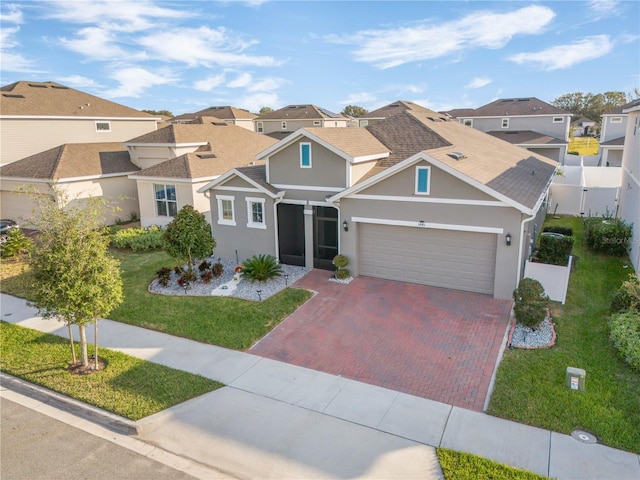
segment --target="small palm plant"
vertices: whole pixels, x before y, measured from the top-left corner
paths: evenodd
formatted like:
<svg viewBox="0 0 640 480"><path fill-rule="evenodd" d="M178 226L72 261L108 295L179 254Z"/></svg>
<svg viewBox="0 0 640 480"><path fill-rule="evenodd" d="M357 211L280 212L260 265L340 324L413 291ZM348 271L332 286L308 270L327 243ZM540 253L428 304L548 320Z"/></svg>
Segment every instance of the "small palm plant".
<svg viewBox="0 0 640 480"><path fill-rule="evenodd" d="M282 267L274 256L266 254L262 254L258 255L255 255L244 262L243 267L242 274L252 282L259 281L265 281L271 278L281 276L282 274Z"/></svg>

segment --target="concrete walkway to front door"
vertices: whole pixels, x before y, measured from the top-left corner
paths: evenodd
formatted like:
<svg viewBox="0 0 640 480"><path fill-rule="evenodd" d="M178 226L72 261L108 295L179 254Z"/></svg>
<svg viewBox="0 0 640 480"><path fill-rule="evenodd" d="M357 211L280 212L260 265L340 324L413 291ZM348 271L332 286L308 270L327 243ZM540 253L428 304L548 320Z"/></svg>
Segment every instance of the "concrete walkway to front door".
<svg viewBox="0 0 640 480"><path fill-rule="evenodd" d="M511 301L494 299L485 295L359 276L347 285L329 281L332 272L315 269L294 285L315 291L316 295L284 321L250 350L253 354L375 385L464 408L482 411L492 375L509 320Z"/></svg>

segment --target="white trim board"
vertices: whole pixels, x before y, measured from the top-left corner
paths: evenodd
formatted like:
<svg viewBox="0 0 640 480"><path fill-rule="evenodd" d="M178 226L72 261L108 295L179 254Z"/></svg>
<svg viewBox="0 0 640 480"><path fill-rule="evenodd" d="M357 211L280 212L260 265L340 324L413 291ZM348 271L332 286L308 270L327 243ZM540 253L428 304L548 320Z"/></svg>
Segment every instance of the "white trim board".
<svg viewBox="0 0 640 480"><path fill-rule="evenodd" d="M352 217L351 221L355 223L363 223L383 225L398 226L445 230L461 231L482 233L499 234L503 234L505 229L498 227L490 227L467 225L449 224L415 221L409 221L390 219L385 219L365 217Z"/></svg>
<svg viewBox="0 0 640 480"><path fill-rule="evenodd" d="M390 201L405 202L446 204L457 205L483 206L496 207L512 207L501 201L477 200L458 199L438 198L393 196L362 194L353 194L348 198L364 200Z"/></svg>

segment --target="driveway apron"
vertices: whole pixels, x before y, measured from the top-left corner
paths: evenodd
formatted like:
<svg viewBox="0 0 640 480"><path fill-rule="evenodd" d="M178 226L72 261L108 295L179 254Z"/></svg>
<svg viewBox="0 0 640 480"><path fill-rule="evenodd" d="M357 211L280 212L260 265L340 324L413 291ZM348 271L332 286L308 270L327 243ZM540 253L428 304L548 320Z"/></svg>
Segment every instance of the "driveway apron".
<svg viewBox="0 0 640 480"><path fill-rule="evenodd" d="M482 411L492 375L508 323L512 301L498 300L486 295L359 276L347 285L329 281L330 272L314 269L294 286L318 292L313 298L291 315L249 351L253 354L375 385L468 409Z"/></svg>

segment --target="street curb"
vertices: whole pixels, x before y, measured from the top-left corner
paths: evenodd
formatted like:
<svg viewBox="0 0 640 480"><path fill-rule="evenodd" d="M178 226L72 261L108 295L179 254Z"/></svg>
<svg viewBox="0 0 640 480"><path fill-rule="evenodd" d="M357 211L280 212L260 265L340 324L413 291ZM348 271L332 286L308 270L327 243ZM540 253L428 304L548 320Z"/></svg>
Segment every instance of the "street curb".
<svg viewBox="0 0 640 480"><path fill-rule="evenodd" d="M138 435L138 428L135 422L99 408L74 399L46 388L26 381L0 371L0 384L2 387L32 398L41 402L102 426L117 433L125 435Z"/></svg>

